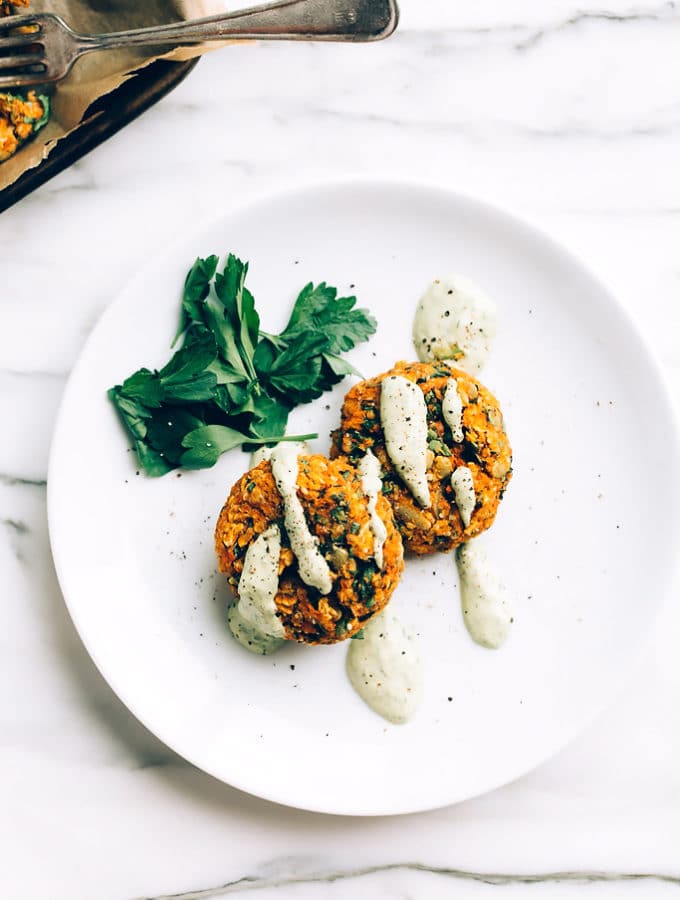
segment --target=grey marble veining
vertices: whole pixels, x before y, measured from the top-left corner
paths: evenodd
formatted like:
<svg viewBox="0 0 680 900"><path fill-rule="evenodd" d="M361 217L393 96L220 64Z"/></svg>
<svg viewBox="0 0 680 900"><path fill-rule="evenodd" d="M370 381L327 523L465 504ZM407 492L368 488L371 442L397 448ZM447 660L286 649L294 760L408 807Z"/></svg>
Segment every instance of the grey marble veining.
<svg viewBox="0 0 680 900"><path fill-rule="evenodd" d="M464 887L468 890L478 886L515 888L523 886L556 886L580 888L606 888L610 897L619 888L628 888L632 885L644 889L657 884L677 888L680 884L680 876L590 871L570 872L548 872L541 874L500 874L468 871L406 862L367 867L363 869L283 875L244 876L235 881L213 887L133 899L138 900L218 900L223 897L254 892L260 894L275 889L293 889L316 886L318 890L339 886L338 896L350 896L348 888L358 892L372 876L407 876L417 884L417 876L436 876L437 888L423 883L420 889L434 891L434 896L447 896L443 891Z"/></svg>
<svg viewBox="0 0 680 900"><path fill-rule="evenodd" d="M18 476L0 473L0 483L9 487L27 487L46 488L46 480L42 479L33 479L17 477Z"/></svg>

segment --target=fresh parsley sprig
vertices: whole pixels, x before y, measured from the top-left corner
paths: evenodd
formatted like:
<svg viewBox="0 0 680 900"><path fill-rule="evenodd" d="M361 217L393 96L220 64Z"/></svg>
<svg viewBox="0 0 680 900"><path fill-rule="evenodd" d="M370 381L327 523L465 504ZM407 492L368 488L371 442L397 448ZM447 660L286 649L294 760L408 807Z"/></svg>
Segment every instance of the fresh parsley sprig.
<svg viewBox="0 0 680 900"><path fill-rule="evenodd" d="M270 444L285 440L306 440L317 435L285 436L289 412L296 406L316 399L349 374L359 374L341 355L374 334L377 323L367 310L356 308L356 297L338 297L336 289L324 283L306 285L298 296L286 328L278 335L263 333L253 297L245 284L249 265L230 253L222 271L218 271L219 259L215 255L197 259L186 277L182 299L180 324L173 346L182 343L162 370L140 369L108 392L134 444L141 467L151 476L161 476L176 468L199 469L213 466L221 454L239 446Z"/></svg>

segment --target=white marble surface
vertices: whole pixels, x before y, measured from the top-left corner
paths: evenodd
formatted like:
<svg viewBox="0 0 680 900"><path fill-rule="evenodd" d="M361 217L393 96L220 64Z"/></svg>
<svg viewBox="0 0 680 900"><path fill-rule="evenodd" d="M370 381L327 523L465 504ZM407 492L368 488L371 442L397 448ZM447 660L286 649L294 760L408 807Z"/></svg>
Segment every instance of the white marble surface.
<svg viewBox="0 0 680 900"><path fill-rule="evenodd" d="M680 676L676 649L680 612L670 604L647 655L610 709L562 754L513 785L459 806L416 816L374 820L333 818L287 810L237 793L184 764L135 721L103 682L82 647L66 612L52 568L45 519L45 478L51 430L65 379L97 317L136 268L175 235L251 195L298 178L367 173L424 176L517 209L582 256L617 293L656 349L677 396L680 387L680 256L680 7L676 2L541 0L403 0L402 28L394 40L370 47L278 45L231 48L206 57L182 86L131 126L0 218L3 281L0 339L0 562L4 623L0 638L0 897L68 900L219 897L240 894L283 900L302 898L573 897L597 897L674 897L680 890Z"/></svg>

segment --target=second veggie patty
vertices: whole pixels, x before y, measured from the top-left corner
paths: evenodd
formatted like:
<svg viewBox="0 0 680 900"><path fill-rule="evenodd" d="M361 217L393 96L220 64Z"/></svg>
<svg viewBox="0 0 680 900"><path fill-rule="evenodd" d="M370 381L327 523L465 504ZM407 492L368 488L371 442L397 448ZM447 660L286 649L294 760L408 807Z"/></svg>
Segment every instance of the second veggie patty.
<svg viewBox="0 0 680 900"><path fill-rule="evenodd" d="M288 639L314 644L334 643L355 635L370 618L385 607L400 578L403 568L402 542L388 501L378 495L377 512L388 531L383 550L383 569L379 568L374 558L374 542L367 499L358 470L345 459L330 460L320 455L301 455L298 459L297 495L302 505L310 532L318 541L319 550L329 565L332 576L332 589L326 596L302 581L285 531L283 503L275 482L270 461L263 461L239 479L232 489L218 519L215 534L215 544L220 571L226 574L232 589L237 593L246 553L254 540L274 523L281 528L282 544L279 562L279 584L274 603Z"/></svg>
<svg viewBox="0 0 680 900"><path fill-rule="evenodd" d="M493 523L500 501L511 477L512 454L498 401L483 385L467 373L443 363L415 363L399 362L389 372L359 383L348 392L342 407L341 426L334 434L331 457L345 456L355 464L370 448L380 461L383 471L383 494L390 502L406 548L419 555L448 550L480 534ZM422 390L427 408L427 479L430 491L431 506L425 509L416 501L397 473L386 449L380 414L381 383L394 374L414 383ZM465 525L455 501L451 478L454 471L462 466L470 470L474 487L475 503L469 525ZM462 406L463 441L456 443L444 419L442 405L447 384L452 377L456 379Z"/></svg>

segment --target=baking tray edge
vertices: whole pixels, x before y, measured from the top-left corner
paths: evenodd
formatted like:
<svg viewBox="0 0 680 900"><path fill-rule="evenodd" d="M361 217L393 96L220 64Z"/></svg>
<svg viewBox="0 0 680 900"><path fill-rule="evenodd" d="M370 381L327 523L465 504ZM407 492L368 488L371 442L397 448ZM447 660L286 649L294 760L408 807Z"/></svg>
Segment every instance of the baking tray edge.
<svg viewBox="0 0 680 900"><path fill-rule="evenodd" d="M140 70L112 92L98 99L88 108L79 127L59 142L47 158L36 167L27 171L15 182L0 192L0 213L3 212L106 140L169 93L185 78L198 62L196 58L182 62L159 60Z"/></svg>

